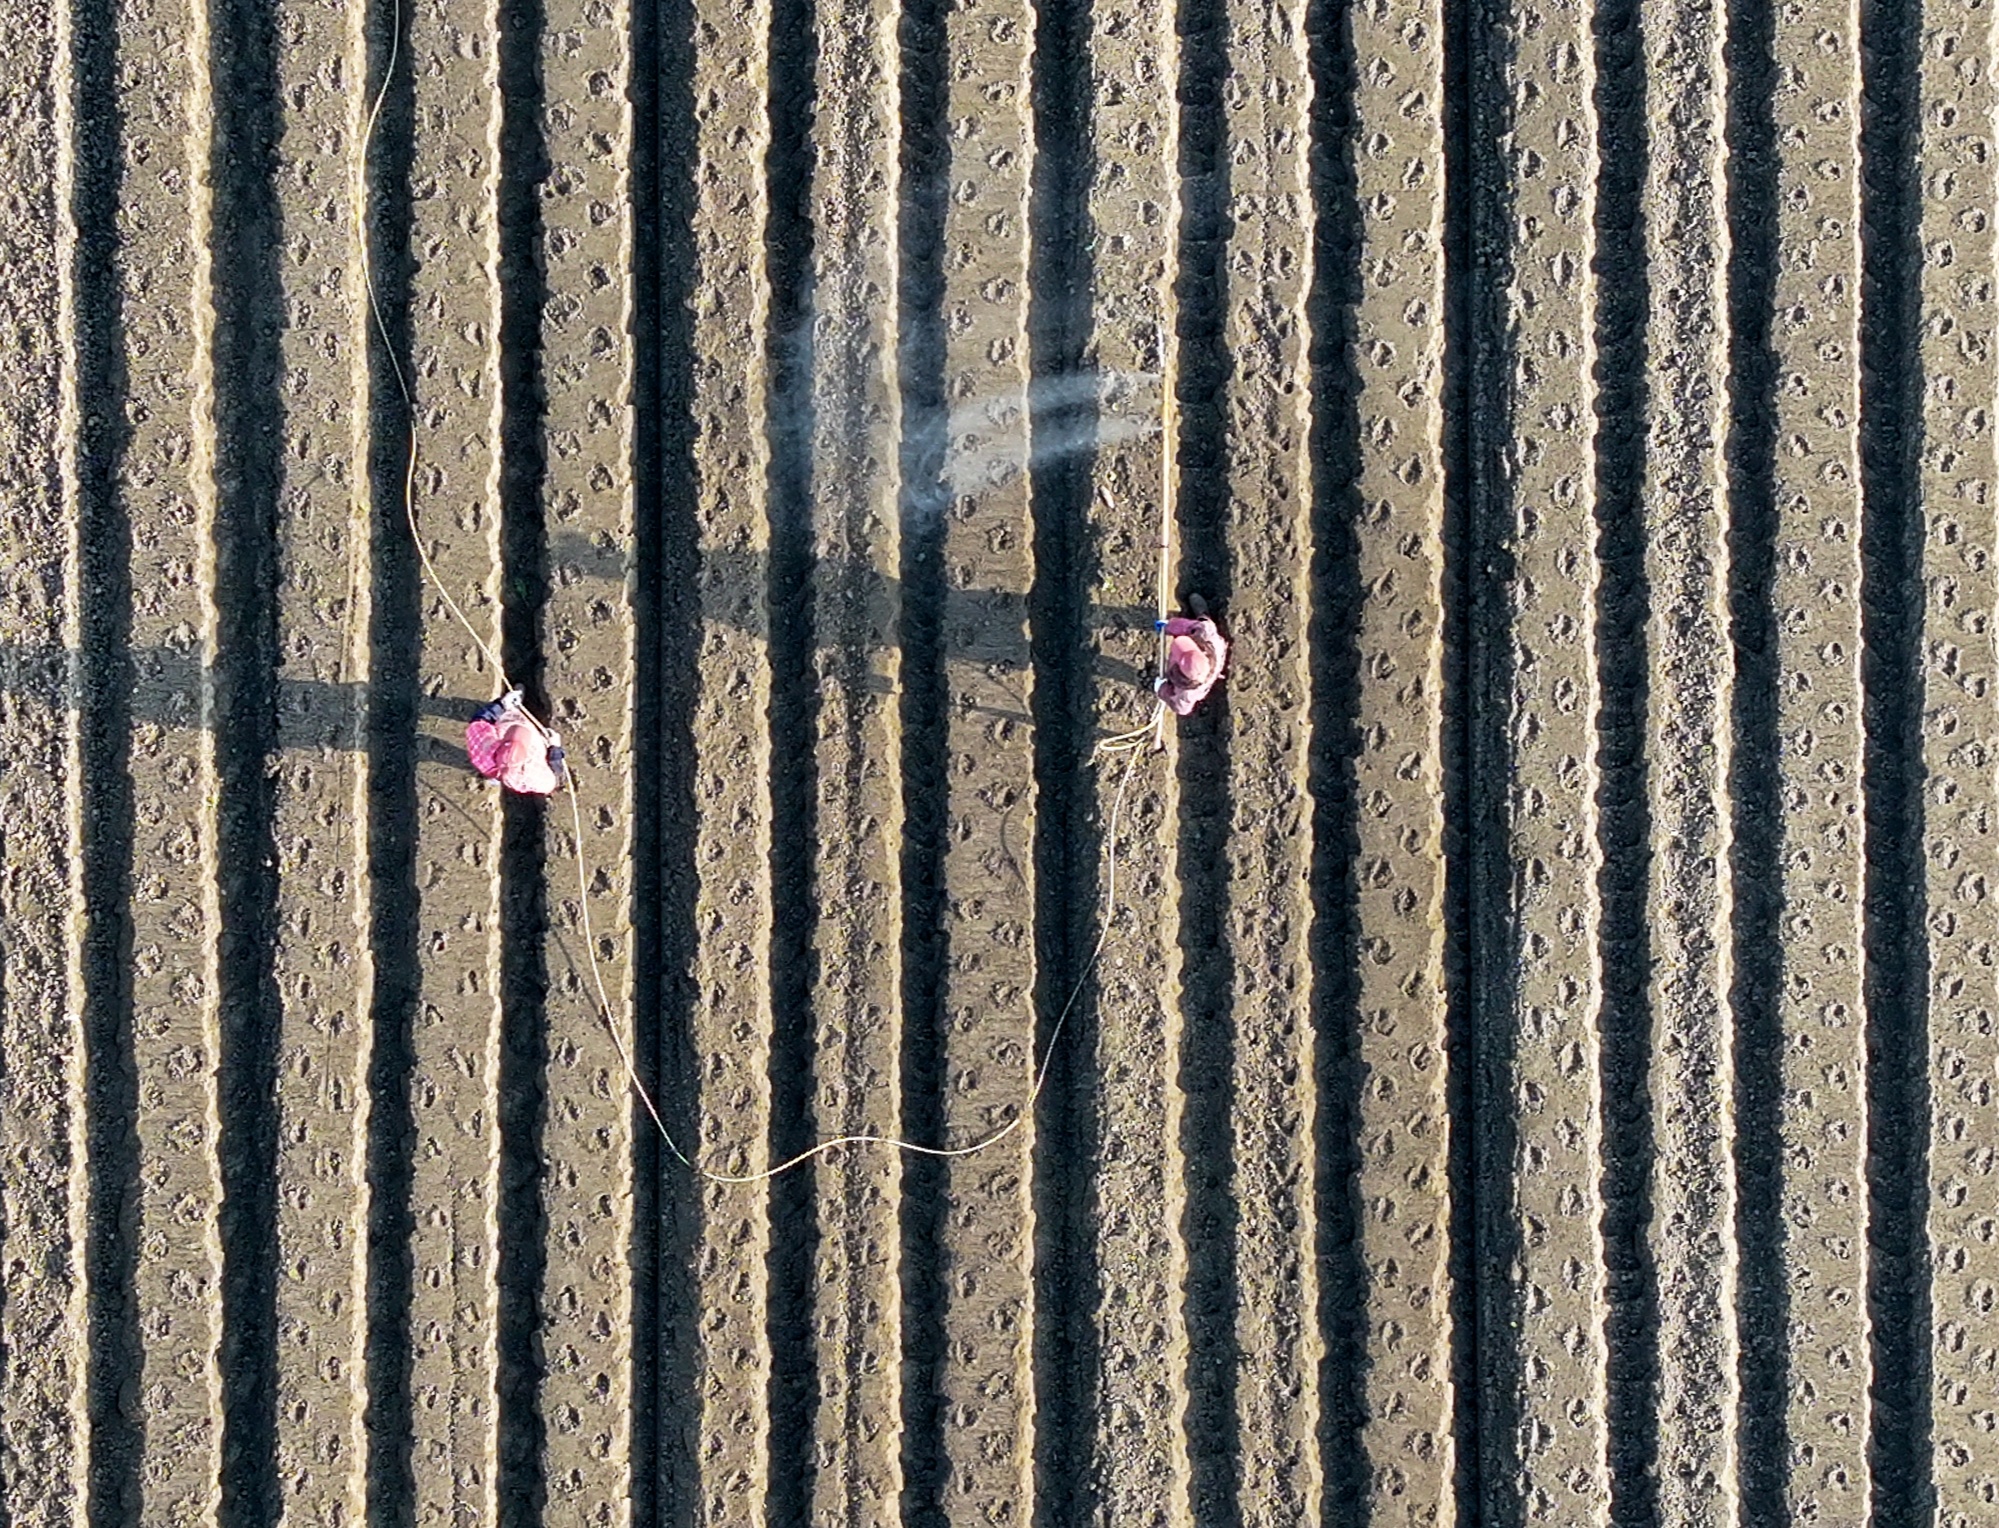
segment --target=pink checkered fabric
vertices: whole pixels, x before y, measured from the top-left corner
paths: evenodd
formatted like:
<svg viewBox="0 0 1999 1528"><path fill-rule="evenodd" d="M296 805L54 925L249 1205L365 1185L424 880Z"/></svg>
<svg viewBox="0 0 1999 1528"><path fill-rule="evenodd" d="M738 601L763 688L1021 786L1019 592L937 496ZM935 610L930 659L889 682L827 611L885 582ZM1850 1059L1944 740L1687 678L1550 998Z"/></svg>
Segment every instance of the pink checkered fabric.
<svg viewBox="0 0 1999 1528"><path fill-rule="evenodd" d="M506 789L520 794L549 795L559 788L561 777L549 762L547 745L538 728L518 715L504 715L497 721L474 720L467 727L467 753L474 768L484 777L497 780Z"/></svg>
<svg viewBox="0 0 1999 1528"><path fill-rule="evenodd" d="M1211 620L1172 617L1162 627L1169 640L1164 673L1154 686L1161 699L1176 715L1187 716L1210 693L1225 668L1229 644Z"/></svg>

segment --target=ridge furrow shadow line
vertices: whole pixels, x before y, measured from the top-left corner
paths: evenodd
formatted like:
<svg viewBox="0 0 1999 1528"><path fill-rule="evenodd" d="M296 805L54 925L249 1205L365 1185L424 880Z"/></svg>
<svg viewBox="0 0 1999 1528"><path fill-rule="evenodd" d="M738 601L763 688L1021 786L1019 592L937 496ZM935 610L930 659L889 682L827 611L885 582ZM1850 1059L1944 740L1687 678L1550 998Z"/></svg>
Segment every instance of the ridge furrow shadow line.
<svg viewBox="0 0 1999 1528"><path fill-rule="evenodd" d="M1367 1519L1367 1501L1351 1484L1366 1478L1363 1387L1367 1272L1361 1248L1358 1133L1361 1074L1357 1059L1357 804L1353 764L1359 747L1359 617L1362 601L1357 530L1359 517L1360 383L1354 364L1354 313L1360 300L1360 213L1353 155L1358 150L1357 67L1346 8L1334 0L1309 0L1307 19L1312 85L1313 280L1307 299L1311 344L1313 484L1310 649L1312 742L1309 767L1313 808L1311 960L1319 1110L1315 1136L1316 1252L1320 1267L1318 1321L1325 1345L1320 1371L1321 1520L1332 1528L1356 1528Z"/></svg>
<svg viewBox="0 0 1999 1528"><path fill-rule="evenodd" d="M944 892L947 792L945 781L947 683L941 659L944 597L943 537L948 408L944 393L944 233L948 184L946 4L939 0L911 0L902 7L899 34L902 114L898 365L902 411L902 779L904 792L901 1107L902 1135L914 1141L935 1141L943 1131L945 1075L941 994L945 983ZM947 1168L937 1159L909 1155L901 1165L900 1290L902 1305L902 1522L910 1528L939 1524L946 1472L943 1411L937 1391L944 1352L946 1299L941 1270Z"/></svg>
<svg viewBox="0 0 1999 1528"><path fill-rule="evenodd" d="M1481 1307L1479 1277L1480 1253L1487 1199L1506 1200L1506 1167L1498 1167L1498 1192L1483 1192L1493 1167L1478 1171L1483 1119L1478 1077L1489 1056L1475 1020L1482 992L1479 981L1496 884L1503 895L1505 838L1506 726L1505 540L1480 513L1479 488L1491 443L1479 427L1503 416L1493 407L1495 329L1482 322L1482 238L1500 226L1486 219L1479 199L1496 185L1493 163L1476 159L1486 144L1478 100L1481 30L1479 0L1443 0L1444 279L1441 755L1444 947L1450 1339L1455 1500L1475 1513L1482 1470Z"/></svg>
<svg viewBox="0 0 1999 1528"><path fill-rule="evenodd" d="M1649 143L1637 0L1605 0L1596 19L1599 167L1597 211L1597 518L1600 573L1595 644L1602 695L1598 739L1603 1060L1603 1242L1606 1270L1611 1519L1616 1528L1649 1528L1657 1521L1657 1288L1646 1245L1654 1148L1649 1090L1651 1016L1646 985L1651 955L1646 909L1651 830L1644 745L1649 692L1646 628L1649 607L1641 494L1646 406L1645 327L1650 291L1645 262L1642 196Z"/></svg>
<svg viewBox="0 0 1999 1528"><path fill-rule="evenodd" d="M496 1262L497 1501L501 1528L539 1523L548 1501L544 1459L548 1428L541 1409L542 1361L538 1339L547 1263L543 1170L550 1043L548 1032L549 812L554 803L503 793L500 856L501 1023L497 1109L499 1145L497 1223L501 1255ZM499 7L500 167L497 214L499 283L501 659L535 713L562 722L545 691L539 628L549 586L543 498L547 477L541 326L549 295L541 258L540 189L552 171L541 119L545 95L539 58L547 22L543 0L508 0Z"/></svg>
<svg viewBox="0 0 1999 1528"><path fill-rule="evenodd" d="M279 120L276 19L268 7L227 0L210 35L216 109L211 148L216 459L216 601L218 632L214 739L220 803L218 814L220 1051L217 1080L223 1198L220 1207L223 1405L220 1528L276 1522L281 1508L277 1463L277 1099L280 1026L274 964L277 882L273 783L265 765L277 752L277 501L283 433L271 422L280 411L282 368L276 315L285 311L279 263L283 245L276 181Z"/></svg>
<svg viewBox="0 0 1999 1528"><path fill-rule="evenodd" d="M1228 690L1224 684L1196 713L1175 726L1181 810L1172 860L1179 907L1180 982L1185 1028L1176 1082L1185 1097L1181 1145L1187 1173L1183 1233L1187 1253L1186 1324L1188 1343L1186 1418L1192 1504L1197 1520L1221 1528L1240 1523L1237 1397L1238 1372L1234 1101L1233 960L1228 939L1230 776L1226 754ZM1226 631L1232 590L1226 535L1228 500L1227 391L1233 363L1225 345L1226 259L1232 228L1224 94L1229 74L1230 21L1223 0L1185 0L1177 17L1181 45L1179 165L1182 204L1177 269L1177 373L1165 382L1174 389L1179 438L1171 443L1179 481L1175 605L1184 609L1189 594L1199 594Z"/></svg>
<svg viewBox="0 0 1999 1528"><path fill-rule="evenodd" d="M1920 479L1921 395L1918 214L1919 7L1897 0L1862 0L1861 21L1861 543L1863 758L1866 864L1863 909L1866 972L1869 1289L1873 1480L1897 1484L1874 1497L1875 1528L1919 1528L1933 1511L1929 1261L1929 971L1923 846L1923 518Z"/></svg>
<svg viewBox="0 0 1999 1528"><path fill-rule="evenodd" d="M371 685L368 705L370 942L375 985L369 1001L367 1182L369 1186L366 1338L367 1515L370 1522L396 1528L415 1521L411 1380L415 1131L412 1109L415 1013L420 975L416 855L421 573L402 510L409 418L397 385L393 360L410 356L412 92L409 71L401 68L389 80L372 150L366 196L371 263L390 338L369 329L368 493L371 499ZM407 57L409 19L401 0L373 0L369 25L369 90L380 90L392 50Z"/></svg>
<svg viewBox="0 0 1999 1528"><path fill-rule="evenodd" d="M768 579L771 767L770 1115L768 1148L772 1163L808 1149L817 1131L814 1107L818 1016L814 1013L815 943L821 915L815 891L818 703L814 669L813 553L814 479L814 140L815 111L832 109L815 98L820 44L812 0L774 0L770 33L766 251L771 297L768 325ZM813 1327L817 1232L815 1170L803 1168L770 1183L767 1327L770 1356L769 1391L768 1518L781 1528L807 1523L812 1499L814 1414L821 1385Z"/></svg>
<svg viewBox="0 0 1999 1528"><path fill-rule="evenodd" d="M116 7L103 0L78 0L71 18L74 263L78 503L81 588L80 749L82 771L83 1023L87 1203L85 1237L88 1458L86 1517L92 1528L128 1523L138 1512L141 1420L126 1391L142 1354L137 1305L138 1080L133 1046L129 903L132 891L133 789L126 756L132 693L130 523L115 481L130 441L130 380L122 339L125 316L117 271L118 147L123 125L116 89Z"/></svg>
<svg viewBox="0 0 1999 1528"><path fill-rule="evenodd" d="M1099 1510L1093 1501L1096 1373L1102 1360L1095 1314L1102 1291L1096 1251L1093 1165L1101 1148L1090 1058L1099 1046L1094 988L1079 996L1059 1034L1054 1028L1081 974L1078 965L1095 943L1102 836L1086 819L1083 771L1091 752L1094 721L1088 690L1087 575L1078 563L1089 540L1090 464L1096 431L1094 394L1084 397L1084 350L1090 326L1087 199L1091 182L1089 15L1083 6L1039 6L1033 64L1034 175L1029 212L1030 473L1035 578L1029 605L1035 769L1035 1055L1052 1058L1033 1125L1034 1494L1029 1517L1035 1528L1059 1528Z"/></svg>
<svg viewBox="0 0 1999 1528"><path fill-rule="evenodd" d="M630 328L634 516L632 950L656 955L649 969L642 956L632 979L631 1054L642 1084L670 1124L691 1117L667 1061L669 992L683 997L694 911L681 899L692 869L692 705L669 654L698 650L689 628L695 575L690 497L665 485L692 481L683 379L665 375L691 358L686 301L691 272L688 146L695 140L686 48L668 46L667 31L692 26L680 2L630 7L632 149L626 184L633 217ZM673 1424L663 1413L670 1395L687 1395L684 1383L669 1392L667 1354L671 1314L681 1297L669 1265L669 1200L691 1188L636 1099L628 1099L632 1136L630 1473L632 1528L663 1528L661 1476Z"/></svg>
<svg viewBox="0 0 1999 1528"><path fill-rule="evenodd" d="M1729 600L1735 670L1730 781L1734 976L1729 1001L1734 1013L1739 1342L1739 1481L1745 1522L1775 1524L1786 1520L1788 1289L1784 1268L1782 1085L1782 819L1778 695L1780 677L1775 580L1778 527L1776 495L1777 359L1771 336L1777 281L1778 159L1775 122L1774 9L1768 0L1731 0L1728 30L1729 418Z"/></svg>

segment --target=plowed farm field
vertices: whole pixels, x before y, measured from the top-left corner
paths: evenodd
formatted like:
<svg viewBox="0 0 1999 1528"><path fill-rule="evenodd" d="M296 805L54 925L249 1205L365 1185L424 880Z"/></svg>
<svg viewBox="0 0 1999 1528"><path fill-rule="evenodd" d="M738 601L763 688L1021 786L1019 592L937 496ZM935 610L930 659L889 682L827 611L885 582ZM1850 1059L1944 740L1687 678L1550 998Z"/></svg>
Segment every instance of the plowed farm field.
<svg viewBox="0 0 1999 1528"><path fill-rule="evenodd" d="M1980 0L19 0L0 34L0 1528L553 1524L807 1528L1995 1527L1999 1516L1999 85ZM572 793L506 797L467 767L463 728L506 671L568 745ZM1232 645L1220 688L1150 742L1158 617L1203 600Z"/></svg>

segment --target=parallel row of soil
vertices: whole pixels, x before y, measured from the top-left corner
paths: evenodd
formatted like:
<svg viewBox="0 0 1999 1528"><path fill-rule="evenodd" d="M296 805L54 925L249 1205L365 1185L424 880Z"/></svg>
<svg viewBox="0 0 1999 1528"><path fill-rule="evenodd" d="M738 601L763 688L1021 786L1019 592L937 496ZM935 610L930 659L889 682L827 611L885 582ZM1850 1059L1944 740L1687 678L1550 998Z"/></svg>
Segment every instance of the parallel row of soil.
<svg viewBox="0 0 1999 1528"><path fill-rule="evenodd" d="M506 0L32 0L0 17L0 323L11 343L0 417L0 1520L10 1523L1613 1524L1986 1522L1999 1489L1999 973L1991 863L1999 710L1992 36L1982 4L1422 3L1166 0ZM462 724L511 679L564 738L576 793L504 800L465 767ZM1226 685L1144 748L1162 556L1170 607L1205 598L1234 643Z"/></svg>

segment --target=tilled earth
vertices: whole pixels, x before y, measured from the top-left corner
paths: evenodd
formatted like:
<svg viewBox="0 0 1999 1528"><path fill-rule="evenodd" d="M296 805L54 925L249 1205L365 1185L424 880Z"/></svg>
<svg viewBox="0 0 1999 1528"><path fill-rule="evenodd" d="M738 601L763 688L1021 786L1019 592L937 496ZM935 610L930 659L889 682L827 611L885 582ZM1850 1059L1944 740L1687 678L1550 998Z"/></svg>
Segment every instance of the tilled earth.
<svg viewBox="0 0 1999 1528"><path fill-rule="evenodd" d="M1999 1522L1999 495L1994 33L1984 0L1546 0L906 0L27 0L0 13L0 1147L0 1522L61 1524L1212 1525L1931 1525ZM1227 682L1156 751L1097 751L1147 719L1163 526L1173 607L1203 596L1234 643ZM576 797L503 800L465 766L462 724L503 686L484 643L566 738ZM759 1180L818 1140L859 1131L977 1153L846 1146ZM676 1141L667 1146L628 1084L623 1045Z"/></svg>

